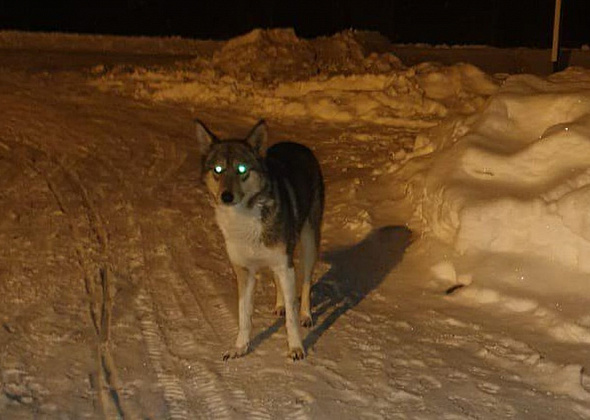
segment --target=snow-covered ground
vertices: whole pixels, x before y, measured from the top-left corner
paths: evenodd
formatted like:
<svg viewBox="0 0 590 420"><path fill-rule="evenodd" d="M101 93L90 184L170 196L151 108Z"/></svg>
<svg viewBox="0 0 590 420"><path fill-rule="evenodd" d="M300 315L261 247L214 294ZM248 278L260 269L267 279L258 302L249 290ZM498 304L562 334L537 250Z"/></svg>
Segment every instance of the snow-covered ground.
<svg viewBox="0 0 590 420"><path fill-rule="evenodd" d="M590 352L590 100L590 71L575 67L551 76L488 74L470 64L422 63L409 67L386 50L376 35L349 31L327 38L302 40L289 30L257 31L226 42L0 32L0 101L3 111L0 117L0 242L0 418L235 418L590 419L590 379L586 373ZM303 334L310 357L295 364L286 358L284 323L272 315L274 288L264 275L257 284L253 352L241 359L223 362L220 355L233 341L237 324L236 284L198 176L198 158L192 118L198 117L222 135L241 136L257 118L267 118L273 141L292 139L314 148L323 167L327 186L327 205L323 235L323 255L313 292L315 326Z"/></svg>

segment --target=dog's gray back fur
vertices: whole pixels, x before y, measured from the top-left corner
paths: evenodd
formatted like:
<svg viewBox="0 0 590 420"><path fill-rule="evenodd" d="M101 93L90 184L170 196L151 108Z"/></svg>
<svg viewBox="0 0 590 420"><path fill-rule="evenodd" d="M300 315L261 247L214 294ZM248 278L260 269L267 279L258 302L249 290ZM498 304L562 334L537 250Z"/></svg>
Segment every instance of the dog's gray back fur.
<svg viewBox="0 0 590 420"><path fill-rule="evenodd" d="M276 211L269 209L262 214L272 214L271 220L265 223L268 227L269 238L277 239L282 238L287 246L287 252L291 258L304 222L309 221L311 227L316 234L316 243L319 245L321 223L324 205L324 187L321 169L317 160L309 148L297 143L283 142L274 145L268 149L264 161L271 187L269 193L274 199Z"/></svg>

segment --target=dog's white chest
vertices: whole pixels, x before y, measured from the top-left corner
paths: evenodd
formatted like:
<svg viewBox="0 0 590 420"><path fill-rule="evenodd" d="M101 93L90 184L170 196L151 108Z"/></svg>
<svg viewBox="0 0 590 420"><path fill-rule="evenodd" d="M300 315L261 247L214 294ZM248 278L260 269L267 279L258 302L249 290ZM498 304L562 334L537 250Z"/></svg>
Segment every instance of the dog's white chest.
<svg viewBox="0 0 590 420"><path fill-rule="evenodd" d="M216 219L225 239L228 255L233 264L251 268L258 268L262 266L273 266L282 263L286 255L277 248L267 248L263 242L263 227L260 217L260 212L257 208L251 209L245 209L234 206L235 207L219 208L216 211Z"/></svg>

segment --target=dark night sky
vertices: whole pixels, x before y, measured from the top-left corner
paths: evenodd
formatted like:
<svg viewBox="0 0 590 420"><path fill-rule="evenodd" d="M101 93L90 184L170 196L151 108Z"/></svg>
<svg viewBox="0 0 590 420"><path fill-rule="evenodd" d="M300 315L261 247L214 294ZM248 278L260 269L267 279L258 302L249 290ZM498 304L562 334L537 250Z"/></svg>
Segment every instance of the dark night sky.
<svg viewBox="0 0 590 420"><path fill-rule="evenodd" d="M550 47L554 5L554 0L282 0L244 0L240 1L214 0L201 1L153 0L0 0L0 28L39 31L53 31L131 35L174 35L204 39L225 39L242 34L256 27L294 27L299 36L308 37L331 34L347 28L377 30L395 42L457 43L462 44L485 44L499 46L517 46ZM563 0L561 40L563 46L578 47L583 44L590 44L590 0Z"/></svg>

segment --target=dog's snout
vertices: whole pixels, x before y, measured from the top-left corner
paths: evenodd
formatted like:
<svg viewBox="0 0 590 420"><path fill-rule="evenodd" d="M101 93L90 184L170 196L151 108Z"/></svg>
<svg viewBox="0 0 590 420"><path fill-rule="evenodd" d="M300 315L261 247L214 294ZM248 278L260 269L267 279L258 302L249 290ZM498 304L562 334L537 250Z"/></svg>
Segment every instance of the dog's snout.
<svg viewBox="0 0 590 420"><path fill-rule="evenodd" d="M221 195L221 199L224 204L230 204L232 203L234 199L234 195L232 192L228 191L224 191Z"/></svg>

